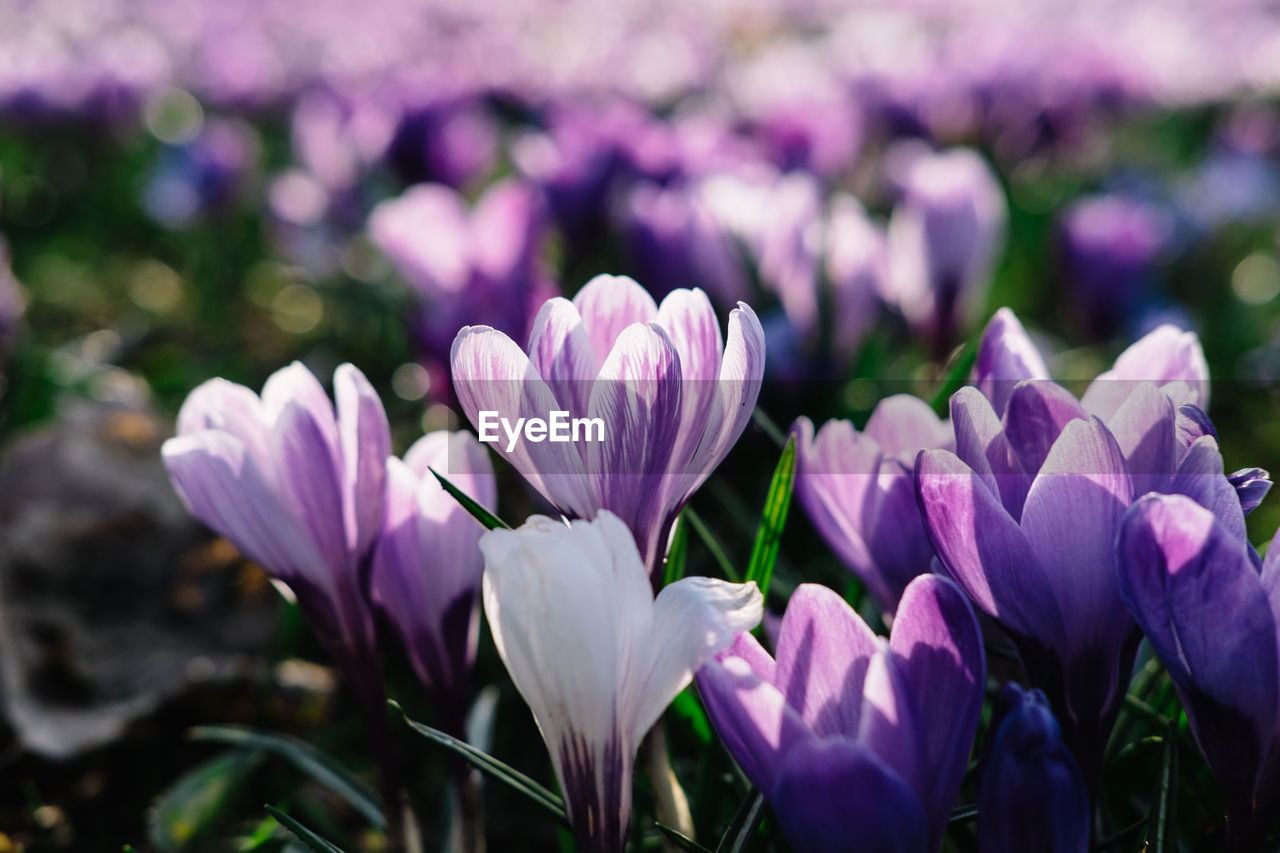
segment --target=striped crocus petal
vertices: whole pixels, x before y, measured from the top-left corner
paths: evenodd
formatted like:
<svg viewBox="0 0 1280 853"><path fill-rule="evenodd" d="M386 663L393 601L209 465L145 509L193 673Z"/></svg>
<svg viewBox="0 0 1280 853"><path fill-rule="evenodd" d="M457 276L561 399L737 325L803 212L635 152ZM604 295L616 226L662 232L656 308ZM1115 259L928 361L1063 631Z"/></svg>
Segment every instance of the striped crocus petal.
<svg viewBox="0 0 1280 853"><path fill-rule="evenodd" d="M638 741L701 665L733 642L734 634L758 624L763 606L754 584L735 585L703 578L687 578L667 587L655 603L641 556L627 527L613 514L603 510L593 522L579 521L567 525L536 515L517 530L493 530L480 539L485 560L484 604L495 644L516 686L531 709L548 748L579 845L589 853L622 851L631 805L631 778Z"/></svg>

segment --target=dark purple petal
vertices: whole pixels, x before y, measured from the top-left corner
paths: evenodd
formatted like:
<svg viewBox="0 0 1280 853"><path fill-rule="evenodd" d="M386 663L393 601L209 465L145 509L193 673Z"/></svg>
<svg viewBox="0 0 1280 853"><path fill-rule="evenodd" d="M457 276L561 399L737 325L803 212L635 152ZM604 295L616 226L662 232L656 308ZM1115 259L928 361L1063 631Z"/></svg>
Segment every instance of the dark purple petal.
<svg viewBox="0 0 1280 853"><path fill-rule="evenodd" d="M1177 460L1177 436L1175 411L1171 399L1150 383L1143 383L1134 390L1107 423L1123 454L1134 483L1133 492L1140 495L1150 491L1162 491L1166 489Z"/></svg>
<svg viewBox="0 0 1280 853"><path fill-rule="evenodd" d="M1121 595L1178 687L1193 733L1226 794L1229 812L1248 813L1263 754L1275 734L1280 681L1276 620L1246 542L1231 536L1209 511L1185 496L1147 495L1128 511L1117 544Z"/></svg>
<svg viewBox="0 0 1280 853"><path fill-rule="evenodd" d="M1005 508L1015 520L1021 518L1022 508L1032 479L1024 469L1009 443L1000 419L988 399L972 386L966 386L955 393L950 402L957 456L982 477L989 490L999 496Z"/></svg>
<svg viewBox="0 0 1280 853"><path fill-rule="evenodd" d="M946 451L924 451L917 460L917 491L928 531L939 558L951 578L957 582L975 604L1017 637L1033 639L1050 648L1061 648L1064 641L1062 618L1052 591L1052 585L1023 532L983 481L954 455Z"/></svg>
<svg viewBox="0 0 1280 853"><path fill-rule="evenodd" d="M1011 393L1003 418L1004 429L1011 447L1027 474L1034 476L1039 470L1054 443L1070 421L1089 417L1074 396L1061 386L1049 381L1027 381L1016 386Z"/></svg>
<svg viewBox="0 0 1280 853"><path fill-rule="evenodd" d="M1243 509L1236 489L1223 473L1223 462L1216 439L1211 436L1204 436L1191 443L1167 489L1161 489L1167 493L1186 495L1213 513L1229 534L1242 541L1247 537Z"/></svg>
<svg viewBox="0 0 1280 853"><path fill-rule="evenodd" d="M1242 469L1227 475L1227 479L1235 489L1243 512L1247 515L1259 506L1272 487L1269 472L1264 469L1255 467Z"/></svg>
<svg viewBox="0 0 1280 853"><path fill-rule="evenodd" d="M769 800L790 845L806 853L846 853L852 849L863 853L926 853L929 849L925 815L919 798L901 778L865 748L843 736L803 742L788 753Z"/></svg>
<svg viewBox="0 0 1280 853"><path fill-rule="evenodd" d="M927 791L923 799L930 824L932 843L938 844L964 774L982 706L985 681L985 659L981 632L969 601L955 584L943 577L928 575L916 579L907 587L895 616L890 646L902 662L902 668L915 693L925 749L925 765L930 773Z"/></svg>

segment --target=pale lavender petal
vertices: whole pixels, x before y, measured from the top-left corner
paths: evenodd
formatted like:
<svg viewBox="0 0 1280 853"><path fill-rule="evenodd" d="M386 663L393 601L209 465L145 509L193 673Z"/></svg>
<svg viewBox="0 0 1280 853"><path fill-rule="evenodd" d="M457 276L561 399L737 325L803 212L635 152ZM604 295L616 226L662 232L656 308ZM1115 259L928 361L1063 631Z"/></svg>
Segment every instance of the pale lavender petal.
<svg viewBox="0 0 1280 853"><path fill-rule="evenodd" d="M537 373L550 387L559 401L565 404L576 417L586 416L592 386L601 366L601 357L594 350L578 311L572 302L562 297L554 297L543 304L533 323L528 350L530 362Z"/></svg>
<svg viewBox="0 0 1280 853"><path fill-rule="evenodd" d="M877 650L877 638L867 625L839 595L824 586L804 583L793 593L787 607L777 645L777 666L774 681L790 705L818 735L837 734L856 736L861 710L859 701L870 660Z"/></svg>
<svg viewBox="0 0 1280 853"><path fill-rule="evenodd" d="M650 294L635 281L624 276L599 275L589 281L572 300L577 308L598 359L602 362L607 360L618 338L627 327L635 323L648 324L657 318L658 308Z"/></svg>
<svg viewBox="0 0 1280 853"><path fill-rule="evenodd" d="M1195 333L1164 324L1133 344L1117 358L1112 369L1099 375L1085 392L1081 402L1090 413L1107 420L1115 413L1139 382L1151 381L1160 386L1180 382L1178 403L1195 405L1207 410L1209 401L1209 373L1203 350Z"/></svg>
<svg viewBox="0 0 1280 853"><path fill-rule="evenodd" d="M1068 423L1074 420L1085 420L1088 416L1074 396L1061 386L1049 381L1027 381L1017 385L1011 393L1003 418L1005 432L1014 454L1019 458L1025 471L1033 476L1038 472L1052 446Z"/></svg>
<svg viewBox="0 0 1280 853"><path fill-rule="evenodd" d="M372 545L382 521L382 503L386 485L386 460L390 453L390 434L388 421L379 397L363 374L351 364L343 364L335 371L334 386L343 465L342 471L343 485L342 497L347 548L355 555L365 555Z"/></svg>
<svg viewBox="0 0 1280 853"><path fill-rule="evenodd" d="M336 581L346 581L356 573L356 561L347 544L341 471L332 462L328 452L328 438L310 411L300 404L286 403L276 420L270 439L269 450L276 471L276 482L284 502L293 516L301 521Z"/></svg>
<svg viewBox="0 0 1280 853"><path fill-rule="evenodd" d="M886 640L878 639L876 652L870 657L862 689L861 710L858 722L857 741L877 756L913 789L923 804L928 792L930 775L933 769L926 765L927 752L913 688Z"/></svg>
<svg viewBox="0 0 1280 853"><path fill-rule="evenodd" d="M949 403L955 439L955 454L981 477L991 493L997 495L1014 520L1020 519L1024 501L1032 479L1024 469L1010 444L999 418L988 399L974 387L966 386L956 392Z"/></svg>
<svg viewBox="0 0 1280 853"><path fill-rule="evenodd" d="M1107 424L1115 438L1125 459L1134 483L1134 493L1140 495L1153 490L1164 491L1171 478L1176 463L1177 445L1176 413L1172 401L1151 383L1143 383L1135 388Z"/></svg>
<svg viewBox="0 0 1280 853"><path fill-rule="evenodd" d="M270 375L264 386L261 396L263 417L268 424L275 425L286 407L292 404L301 407L315 423L317 432L323 438L332 466L340 467L341 451L334 407L323 387L311 371L298 361Z"/></svg>
<svg viewBox="0 0 1280 853"><path fill-rule="evenodd" d="M897 456L910 462L921 449L951 449L953 442L950 424L938 417L928 403L910 394L899 394L884 398L877 404L864 429L864 434L874 439L885 453Z"/></svg>

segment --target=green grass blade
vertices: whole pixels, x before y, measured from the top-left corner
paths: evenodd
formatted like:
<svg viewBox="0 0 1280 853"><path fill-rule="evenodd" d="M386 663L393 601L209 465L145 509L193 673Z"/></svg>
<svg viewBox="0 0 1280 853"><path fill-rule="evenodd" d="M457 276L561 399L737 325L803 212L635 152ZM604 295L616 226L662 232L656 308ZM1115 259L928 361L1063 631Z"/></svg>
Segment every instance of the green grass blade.
<svg viewBox="0 0 1280 853"><path fill-rule="evenodd" d="M342 849L317 834L283 811L268 804L264 809L302 843L317 853L346 853Z"/></svg>
<svg viewBox="0 0 1280 853"><path fill-rule="evenodd" d="M373 789L334 759L307 743L291 736L254 730L238 726L219 725L194 727L188 734L194 740L215 742L267 751L285 758L309 776L343 798L376 828L385 829L387 822L379 804L379 798Z"/></svg>
<svg viewBox="0 0 1280 853"><path fill-rule="evenodd" d="M446 491L452 496L478 521L488 530L499 528L512 529L508 524L464 493L433 468L428 469Z"/></svg>
<svg viewBox="0 0 1280 853"><path fill-rule="evenodd" d="M710 849L703 846L674 829L655 820L654 826L675 846L690 853L714 853Z"/></svg>
<svg viewBox="0 0 1280 853"><path fill-rule="evenodd" d="M1175 836L1175 823L1173 817L1176 805L1177 761L1177 724L1175 720L1169 724L1166 736L1161 765L1161 774L1156 807L1152 815L1152 822L1149 836L1151 853L1172 853L1177 850Z"/></svg>
<svg viewBox="0 0 1280 853"><path fill-rule="evenodd" d="M740 804L729 826L726 830L716 848L715 853L740 853L745 849L761 819L764 802L763 795L753 787Z"/></svg>
<svg viewBox="0 0 1280 853"><path fill-rule="evenodd" d="M400 714L411 729L418 734L454 753L487 775L509 786L548 810L560 821L567 825L568 821L562 799L534 780L497 759L448 734L410 719L398 703L390 699L388 704Z"/></svg>
<svg viewBox="0 0 1280 853"><path fill-rule="evenodd" d="M263 756L258 751L232 750L224 752L188 771L162 794L148 821L148 836L154 849L168 853L184 850L208 833L233 803Z"/></svg>
<svg viewBox="0 0 1280 853"><path fill-rule="evenodd" d="M728 580L738 583L742 582L742 576L734 567L731 559L697 512L691 507L686 507L683 514L693 531L697 534L720 567L724 575Z"/></svg>
<svg viewBox="0 0 1280 853"><path fill-rule="evenodd" d="M770 484L746 575L747 581L755 581L762 594L767 597L768 589L779 551L781 536L788 516L795 483L797 464L797 451L795 437L791 436L787 440Z"/></svg>

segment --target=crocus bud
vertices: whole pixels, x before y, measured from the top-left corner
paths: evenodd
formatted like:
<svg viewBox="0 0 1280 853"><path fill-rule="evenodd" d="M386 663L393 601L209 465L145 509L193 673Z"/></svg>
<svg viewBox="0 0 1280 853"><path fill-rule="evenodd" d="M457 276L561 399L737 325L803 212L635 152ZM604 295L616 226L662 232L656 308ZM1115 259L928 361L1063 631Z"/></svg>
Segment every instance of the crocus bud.
<svg viewBox="0 0 1280 853"><path fill-rule="evenodd" d="M981 853L1022 853L1027 850L1042 853L1085 853L1090 838L1090 811L1085 786L1071 753L1062 742L1060 729L1041 690L1025 691L1015 684L1007 684L998 698L989 730L991 734L982 762L978 801L978 839Z"/></svg>
<svg viewBox="0 0 1280 853"><path fill-rule="evenodd" d="M1172 235L1172 224L1168 215L1151 204L1121 195L1100 195L1077 200L1063 214L1060 226L1062 266L1069 301L1073 304L1083 326L1097 336L1104 337L1114 332L1127 318L1132 317L1154 283L1157 259Z"/></svg>
<svg viewBox="0 0 1280 853"><path fill-rule="evenodd" d="M1003 242L1007 210L1001 187L987 165L973 150L957 149L941 153L919 155L905 170L901 198L894 208L888 230L890 273L885 300L898 307L916 332L932 341L936 352L943 355L958 335L974 323L984 304L992 269Z"/></svg>
<svg viewBox="0 0 1280 853"><path fill-rule="evenodd" d="M435 704L444 724L457 736L465 736L462 721L466 711L468 682L477 639L477 605L484 560L477 544L485 529L439 484L432 470L446 477L452 484L492 512L496 504L496 483L488 454L471 433L438 431L418 439L402 460L389 458L385 517L373 554L370 582L372 599L399 633L412 666Z"/></svg>
<svg viewBox="0 0 1280 853"><path fill-rule="evenodd" d="M485 534L480 544L485 559L484 604L495 645L520 694L529 705L549 751L579 847L587 853L621 853L631 810L631 782L637 745L706 660L730 645L736 633L753 629L760 622L763 599L754 583L737 584L701 577L686 577L663 589L655 601L639 551L627 527L609 511L601 511L594 522L578 521L568 524L536 515L515 531L498 529Z"/></svg>

